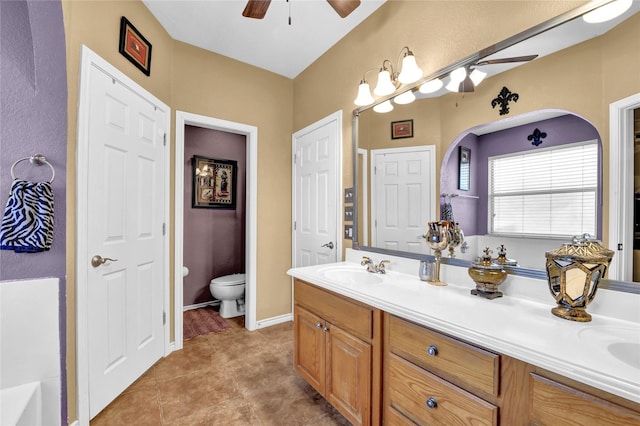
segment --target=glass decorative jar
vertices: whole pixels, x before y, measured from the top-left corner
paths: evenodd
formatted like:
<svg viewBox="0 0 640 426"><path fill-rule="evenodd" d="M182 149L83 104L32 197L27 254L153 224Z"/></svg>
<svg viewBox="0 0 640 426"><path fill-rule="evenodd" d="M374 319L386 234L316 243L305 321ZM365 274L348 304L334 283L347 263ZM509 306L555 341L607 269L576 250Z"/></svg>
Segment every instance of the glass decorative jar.
<svg viewBox="0 0 640 426"><path fill-rule="evenodd" d="M498 291L498 286L505 281L507 274L502 265L493 262L491 255L492 251L486 246L483 256L479 262L473 262L472 266L468 270L469 276L473 279L476 284L476 289L471 290L471 294L491 299L497 298L503 296L502 292Z"/></svg>
<svg viewBox="0 0 640 426"><path fill-rule="evenodd" d="M589 234L573 237L572 243L565 243L562 247L546 253L546 270L549 288L558 305L551 310L553 314L564 319L581 322L591 322L591 316L585 309L595 296L600 279L606 276L607 270L614 255L613 251L605 248L596 240L591 238Z"/></svg>

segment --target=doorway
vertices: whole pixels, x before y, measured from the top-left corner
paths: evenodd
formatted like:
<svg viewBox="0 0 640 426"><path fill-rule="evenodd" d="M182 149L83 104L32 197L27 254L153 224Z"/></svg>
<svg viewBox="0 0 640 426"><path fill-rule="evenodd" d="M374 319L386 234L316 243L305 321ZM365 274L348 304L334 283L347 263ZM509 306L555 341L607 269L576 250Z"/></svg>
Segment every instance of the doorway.
<svg viewBox="0 0 640 426"><path fill-rule="evenodd" d="M379 149L371 150L371 219L372 231L371 240L374 247L418 253L429 254L429 249L424 242L424 224L436 219L435 194L435 145Z"/></svg>
<svg viewBox="0 0 640 426"><path fill-rule="evenodd" d="M609 198L609 245L615 252L609 270L608 277L615 280L626 281L633 281L634 229L633 217L634 211L634 156L635 151L634 124L634 110L640 108L640 92L611 104L609 109L610 123Z"/></svg>
<svg viewBox="0 0 640 426"><path fill-rule="evenodd" d="M292 136L293 154L293 228L292 237L293 267L301 267L336 262L342 256L342 241L338 227L342 203L340 202L341 170L341 148L342 111L338 111L297 132Z"/></svg>
<svg viewBox="0 0 640 426"><path fill-rule="evenodd" d="M259 326L256 320L257 250L257 127L180 111L176 111L175 181L175 214L174 286L174 349L181 349L183 345L183 298L184 214L184 171L185 157L184 153L185 135L185 126L192 126L215 130L246 136L246 199L245 240L245 274L246 278L245 301L245 327L249 330L255 330Z"/></svg>
<svg viewBox="0 0 640 426"><path fill-rule="evenodd" d="M169 330L164 320L169 301L169 244L166 223L169 213L169 157L165 144L170 125L170 108L85 46L82 46L81 73L78 113L76 230L77 234L76 277L77 377L78 421L85 424L146 371L162 356L169 353Z"/></svg>

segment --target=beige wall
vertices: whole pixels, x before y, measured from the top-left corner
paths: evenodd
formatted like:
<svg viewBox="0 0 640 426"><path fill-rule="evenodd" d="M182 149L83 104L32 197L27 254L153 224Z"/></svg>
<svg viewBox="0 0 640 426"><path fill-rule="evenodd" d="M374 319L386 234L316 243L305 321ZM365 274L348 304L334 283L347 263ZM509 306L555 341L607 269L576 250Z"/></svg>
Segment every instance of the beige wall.
<svg viewBox="0 0 640 426"><path fill-rule="evenodd" d="M75 249L75 210L77 109L81 45L84 44L172 108L171 153L174 153L175 111L178 110L256 126L258 130L258 199L257 320L265 319L289 313L291 308L291 283L286 271L291 265L290 231L291 227L291 143L293 108L293 80L173 40L140 1L62 0L67 48L68 95L68 172L67 207L68 215L67 242L67 373L69 422L76 420L76 386ZM133 24L152 44L151 76L147 77L118 52L120 16L126 16ZM174 161L171 155L171 185L174 180ZM174 233L170 232L170 252L173 253ZM170 207L173 213L173 194Z"/></svg>

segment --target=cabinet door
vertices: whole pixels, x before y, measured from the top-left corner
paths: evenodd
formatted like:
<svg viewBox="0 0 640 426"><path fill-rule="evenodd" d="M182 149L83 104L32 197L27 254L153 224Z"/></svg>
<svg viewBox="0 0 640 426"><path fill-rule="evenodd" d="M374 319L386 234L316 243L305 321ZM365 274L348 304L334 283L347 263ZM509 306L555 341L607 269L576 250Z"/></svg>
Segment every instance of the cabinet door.
<svg viewBox="0 0 640 426"><path fill-rule="evenodd" d="M356 338L337 327L330 324L326 333L327 345L327 364L325 390L325 397L336 408L354 425L370 425L371 401L372 346Z"/></svg>
<svg viewBox="0 0 640 426"><path fill-rule="evenodd" d="M306 310L296 305L294 308L294 362L296 371L310 384L320 393L324 395L325 365L325 334L323 331L325 324L321 318Z"/></svg>

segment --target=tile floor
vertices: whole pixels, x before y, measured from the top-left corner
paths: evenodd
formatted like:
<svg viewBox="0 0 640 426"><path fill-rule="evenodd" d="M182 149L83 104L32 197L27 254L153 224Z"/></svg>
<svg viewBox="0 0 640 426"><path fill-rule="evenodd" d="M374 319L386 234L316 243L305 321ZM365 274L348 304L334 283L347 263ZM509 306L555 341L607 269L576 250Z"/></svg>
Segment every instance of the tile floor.
<svg viewBox="0 0 640 426"><path fill-rule="evenodd" d="M243 318L226 320L232 325L230 329L185 341L183 350L174 352L156 363L150 370L91 421L91 426L150 425L199 425L314 426L349 425L348 421L331 406L293 370L293 323L290 322L250 332L244 328Z"/></svg>

